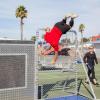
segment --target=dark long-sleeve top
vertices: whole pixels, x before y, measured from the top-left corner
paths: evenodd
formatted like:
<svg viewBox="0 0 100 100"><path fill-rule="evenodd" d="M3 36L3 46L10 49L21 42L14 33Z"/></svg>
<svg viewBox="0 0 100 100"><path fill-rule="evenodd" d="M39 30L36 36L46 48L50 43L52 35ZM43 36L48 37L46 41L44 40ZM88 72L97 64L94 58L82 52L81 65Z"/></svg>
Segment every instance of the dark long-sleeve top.
<svg viewBox="0 0 100 100"><path fill-rule="evenodd" d="M59 28L61 30L62 34L66 34L66 32L70 30L74 24L74 20L72 18L69 23L70 24L66 24L66 20L68 20L66 18L61 21L56 23L55 26Z"/></svg>
<svg viewBox="0 0 100 100"><path fill-rule="evenodd" d="M93 65L94 67L95 63L98 64L98 62L95 52L92 53L92 54L89 52L87 52L84 56L83 60L85 64L86 63L87 63L92 66Z"/></svg>

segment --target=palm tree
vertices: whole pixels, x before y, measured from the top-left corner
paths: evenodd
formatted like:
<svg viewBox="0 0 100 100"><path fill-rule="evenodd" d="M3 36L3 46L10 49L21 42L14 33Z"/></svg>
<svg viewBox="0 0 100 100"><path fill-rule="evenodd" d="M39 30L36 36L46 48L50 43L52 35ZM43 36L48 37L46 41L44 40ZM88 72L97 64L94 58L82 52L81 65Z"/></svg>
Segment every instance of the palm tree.
<svg viewBox="0 0 100 100"><path fill-rule="evenodd" d="M23 19L26 18L27 18L27 12L26 8L22 5L20 5L16 10L16 18L20 18L20 26L21 36L21 40L23 40L23 24L24 26Z"/></svg>
<svg viewBox="0 0 100 100"><path fill-rule="evenodd" d="M44 39L44 34L42 34L41 38Z"/></svg>
<svg viewBox="0 0 100 100"><path fill-rule="evenodd" d="M84 24L80 24L79 27L79 32L83 33L84 29L85 29L85 25Z"/></svg>
<svg viewBox="0 0 100 100"><path fill-rule="evenodd" d="M80 24L79 27L79 31L81 34L81 44L82 48L81 46L82 54L83 56L83 34L85 27L85 25L84 24Z"/></svg>
<svg viewBox="0 0 100 100"><path fill-rule="evenodd" d="M31 39L35 44L36 41L36 36L32 36Z"/></svg>

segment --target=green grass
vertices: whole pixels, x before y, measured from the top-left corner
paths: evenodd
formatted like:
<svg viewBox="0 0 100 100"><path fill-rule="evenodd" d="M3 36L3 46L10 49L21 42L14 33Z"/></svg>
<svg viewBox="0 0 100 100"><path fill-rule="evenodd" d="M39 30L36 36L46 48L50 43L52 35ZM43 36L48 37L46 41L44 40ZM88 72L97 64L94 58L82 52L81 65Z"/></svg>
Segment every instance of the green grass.
<svg viewBox="0 0 100 100"><path fill-rule="evenodd" d="M44 86L43 92L44 90L43 97L43 98L47 98L51 97L62 96L70 95L72 94L68 92L75 92L75 83L74 79L75 77L75 73L68 72L64 72L58 71L59 72L51 71L40 71L39 74L39 85ZM83 94L89 96L87 97L91 97L91 95L90 94L91 92L88 84L85 84L85 78L86 78L85 73L81 65L78 65L78 71L79 69L78 74L78 82L79 84L82 79L82 83L85 85L81 85L80 87L80 91L79 92ZM98 80L99 83L100 81L100 64L99 64L95 66L95 71L96 77ZM96 95L97 99L100 99L100 87L99 87L92 85ZM64 86L63 83L65 80L69 80L70 85L69 83L66 88L62 87ZM88 89L89 91L86 90ZM90 93L89 92L90 90Z"/></svg>

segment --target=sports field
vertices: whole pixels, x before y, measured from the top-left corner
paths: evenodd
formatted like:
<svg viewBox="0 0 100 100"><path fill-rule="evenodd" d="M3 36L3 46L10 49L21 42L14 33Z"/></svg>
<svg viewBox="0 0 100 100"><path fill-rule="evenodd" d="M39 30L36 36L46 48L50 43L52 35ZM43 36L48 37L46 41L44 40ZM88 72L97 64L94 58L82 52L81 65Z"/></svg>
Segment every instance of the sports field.
<svg viewBox="0 0 100 100"><path fill-rule="evenodd" d="M76 92L76 88L75 75L77 75L73 72L62 72L62 70L57 70L59 71L53 70L47 70L43 71L39 71L39 86L42 86L42 98L50 98L63 96L72 95ZM83 68L81 64L79 64L76 66L78 70L77 76L78 78L77 82L78 80L77 88L79 93L88 97L92 98L92 96L93 96L90 88L89 85L85 83L85 80L86 76ZM95 69L96 77L99 83L100 81L100 62L99 64L95 66ZM98 100L99 98L100 100L100 86L96 86L92 84L95 94Z"/></svg>

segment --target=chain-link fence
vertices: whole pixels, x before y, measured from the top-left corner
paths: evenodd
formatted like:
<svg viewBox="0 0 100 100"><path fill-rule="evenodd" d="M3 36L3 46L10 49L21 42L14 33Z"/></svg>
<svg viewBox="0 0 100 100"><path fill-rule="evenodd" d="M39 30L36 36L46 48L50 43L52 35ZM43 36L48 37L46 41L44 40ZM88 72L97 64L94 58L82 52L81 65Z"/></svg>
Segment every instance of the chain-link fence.
<svg viewBox="0 0 100 100"><path fill-rule="evenodd" d="M67 100L67 99L68 96L72 96L72 98L76 95L77 96L75 100L94 100L96 97L92 86L90 82L90 80L88 85L84 83L87 77L86 67L83 62L82 54L81 50L78 46L78 43L77 34L75 31L71 31L66 34L68 35L63 36L60 41L61 44L63 44L63 47L65 51L66 52L60 51L59 56L56 62L56 64L51 64L51 61L54 55L54 52L50 53L47 55L43 55L39 54L38 57L38 83L39 89L38 87L39 93L39 99L56 100L55 98L59 98L59 100L63 97L67 98L65 99L63 100ZM39 50L38 54L39 52L40 54L41 50L39 47ZM50 98L54 98L55 99L50 99ZM72 100L74 99L70 99ZM78 97L79 96L81 97ZM69 97L68 99L69 100Z"/></svg>

